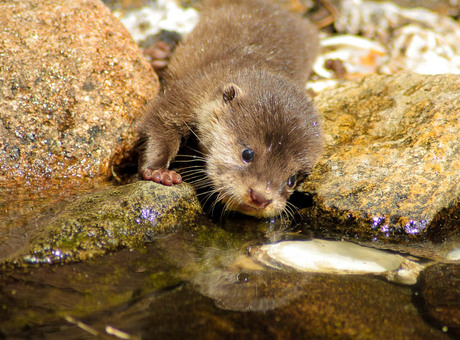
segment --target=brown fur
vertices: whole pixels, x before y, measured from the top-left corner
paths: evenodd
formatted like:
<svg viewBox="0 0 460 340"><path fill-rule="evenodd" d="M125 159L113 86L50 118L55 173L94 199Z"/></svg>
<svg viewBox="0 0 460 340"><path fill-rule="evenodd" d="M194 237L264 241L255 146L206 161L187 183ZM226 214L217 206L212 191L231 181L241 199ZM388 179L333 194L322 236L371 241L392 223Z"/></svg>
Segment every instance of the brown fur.
<svg viewBox="0 0 460 340"><path fill-rule="evenodd" d="M267 2L250 0L233 2L217 1L220 6L211 6L202 13L199 24L177 49L170 62L165 81L165 90L150 105L141 126L140 135L144 143L139 162L139 172L142 176L147 169L154 170L167 167L177 154L182 138L190 135L190 129L198 136L201 150L206 158L206 172L212 186L229 209L260 217L273 216L282 212L293 189L286 185L288 178L294 174L307 173L315 163L321 149L321 135L317 113L303 88L311 71L311 65L318 48L317 31L313 25ZM247 162L242 161L242 151L247 148L254 150L254 160Z"/></svg>

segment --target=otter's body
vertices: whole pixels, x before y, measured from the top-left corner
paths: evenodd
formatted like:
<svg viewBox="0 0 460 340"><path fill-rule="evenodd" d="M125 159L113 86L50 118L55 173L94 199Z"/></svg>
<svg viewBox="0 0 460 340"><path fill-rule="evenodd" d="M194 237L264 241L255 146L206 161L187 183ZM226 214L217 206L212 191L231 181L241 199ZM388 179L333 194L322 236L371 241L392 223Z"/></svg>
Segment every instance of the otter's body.
<svg viewBox="0 0 460 340"><path fill-rule="evenodd" d="M260 1L259 0L223 2L220 6L212 6L203 12L199 24L177 48L168 66L164 91L150 104L141 126L141 139L143 143L139 163L139 172L142 178L168 184L180 182L180 177L172 171L166 170L178 151L182 139L192 133L198 138L200 150L205 158L205 171L210 184L229 210L234 210L258 217L266 217L280 214L285 208L286 202L294 188L297 176L309 172L321 151L321 135L318 115L304 90L318 46L317 30L311 24L271 4Z"/></svg>

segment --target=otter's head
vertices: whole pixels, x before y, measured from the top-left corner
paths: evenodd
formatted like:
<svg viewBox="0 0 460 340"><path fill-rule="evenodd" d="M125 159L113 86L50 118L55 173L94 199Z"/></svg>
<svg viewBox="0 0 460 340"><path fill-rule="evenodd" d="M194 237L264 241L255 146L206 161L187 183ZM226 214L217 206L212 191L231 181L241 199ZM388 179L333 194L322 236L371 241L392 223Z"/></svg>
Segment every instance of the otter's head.
<svg viewBox="0 0 460 340"><path fill-rule="evenodd" d="M206 155L206 172L219 201L224 203L226 209L254 216L258 218L276 216L288 211L287 202L300 178L309 172L315 163L321 151L322 141L318 115L311 101L302 90L284 78L268 74L257 74L250 77L244 75L222 86L217 93L200 132L204 151Z"/></svg>

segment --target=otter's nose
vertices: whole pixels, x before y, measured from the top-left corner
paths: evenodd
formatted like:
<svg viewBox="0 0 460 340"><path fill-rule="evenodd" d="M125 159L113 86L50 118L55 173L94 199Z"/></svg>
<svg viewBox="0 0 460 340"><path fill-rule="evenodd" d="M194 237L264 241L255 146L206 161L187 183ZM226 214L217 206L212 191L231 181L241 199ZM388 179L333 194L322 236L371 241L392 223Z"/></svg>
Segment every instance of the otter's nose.
<svg viewBox="0 0 460 340"><path fill-rule="evenodd" d="M271 199L268 199L263 195L251 189L250 190L250 199L251 199L250 203L255 206L262 209L268 206L272 201Z"/></svg>

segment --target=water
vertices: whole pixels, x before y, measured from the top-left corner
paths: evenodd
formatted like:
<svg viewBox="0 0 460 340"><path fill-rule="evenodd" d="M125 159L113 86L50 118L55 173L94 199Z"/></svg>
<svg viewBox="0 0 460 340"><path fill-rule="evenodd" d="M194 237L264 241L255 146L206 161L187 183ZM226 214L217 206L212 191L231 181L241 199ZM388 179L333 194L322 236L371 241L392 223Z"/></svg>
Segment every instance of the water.
<svg viewBox="0 0 460 340"><path fill-rule="evenodd" d="M374 275L341 275L301 272L288 268L274 268L257 261L251 255L251 249L271 242L293 239L308 239L311 235L298 228L283 230L285 226L242 218L225 219L220 225L213 224L207 217L199 216L190 226L129 249L123 248L84 262L4 268L0 275L0 329L6 338L82 339L89 338L166 339L170 338L201 339L230 338L245 339L303 338L356 338L379 339L383 338L440 339L455 335L456 330L439 321L429 317L430 311L425 307L424 286L407 286L394 284ZM438 281L434 276L428 282Z"/></svg>

